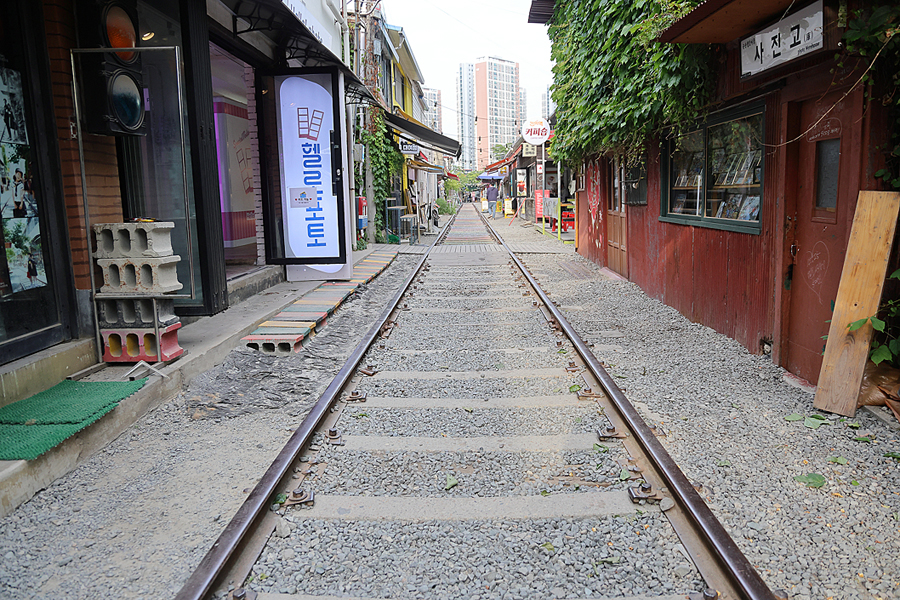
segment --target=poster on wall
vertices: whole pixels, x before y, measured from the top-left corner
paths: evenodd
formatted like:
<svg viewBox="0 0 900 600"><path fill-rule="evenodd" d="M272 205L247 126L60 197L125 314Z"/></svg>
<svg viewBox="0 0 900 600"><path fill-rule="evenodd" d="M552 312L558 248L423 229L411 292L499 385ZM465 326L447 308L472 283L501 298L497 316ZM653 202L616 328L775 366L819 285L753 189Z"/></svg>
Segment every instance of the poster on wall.
<svg viewBox="0 0 900 600"><path fill-rule="evenodd" d="M21 73L15 70L6 68L0 68L0 142L19 144L28 144L24 112L22 82Z"/></svg>
<svg viewBox="0 0 900 600"><path fill-rule="evenodd" d="M250 140L248 112L246 106L226 99L218 99L214 104L219 178L220 204L222 213L224 244L227 249L256 243L256 219L252 151Z"/></svg>
<svg viewBox="0 0 900 600"><path fill-rule="evenodd" d="M4 251L0 259L0 297L48 285L41 241L41 231L35 183L31 167L31 149L29 145L24 114L22 81L21 72L6 68L0 68L0 242Z"/></svg>
<svg viewBox="0 0 900 600"><path fill-rule="evenodd" d="M516 193L517 197L527 197L527 169L516 169Z"/></svg>
<svg viewBox="0 0 900 600"><path fill-rule="evenodd" d="M334 72L300 74L274 77L275 82L281 186L281 231L284 241L284 257L275 257L273 262L292 265L345 264L347 255L342 183L335 177L342 165L332 165L332 140L340 140L340 123L335 101L336 84Z"/></svg>

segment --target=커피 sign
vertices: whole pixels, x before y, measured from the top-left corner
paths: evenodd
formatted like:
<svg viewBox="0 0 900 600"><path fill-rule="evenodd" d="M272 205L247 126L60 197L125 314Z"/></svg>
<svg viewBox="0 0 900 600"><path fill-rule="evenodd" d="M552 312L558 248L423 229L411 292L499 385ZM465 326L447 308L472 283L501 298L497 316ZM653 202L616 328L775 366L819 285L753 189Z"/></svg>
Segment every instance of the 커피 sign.
<svg viewBox="0 0 900 600"><path fill-rule="evenodd" d="M331 73L310 74L275 77L276 101L278 109L278 133L281 180L281 224L284 243L284 257L292 264L329 264L343 261L343 213L334 179L335 166L339 169L342 165L332 165L331 136L336 127L334 101L334 84Z"/></svg>
<svg viewBox="0 0 900 600"><path fill-rule="evenodd" d="M542 145L550 136L550 128L547 120L543 118L527 121L523 124L522 135L525 142L535 145Z"/></svg>
<svg viewBox="0 0 900 600"><path fill-rule="evenodd" d="M803 56L824 47L823 28L823 1L819 0L780 21L769 29L755 34L741 41L741 77L746 78Z"/></svg>

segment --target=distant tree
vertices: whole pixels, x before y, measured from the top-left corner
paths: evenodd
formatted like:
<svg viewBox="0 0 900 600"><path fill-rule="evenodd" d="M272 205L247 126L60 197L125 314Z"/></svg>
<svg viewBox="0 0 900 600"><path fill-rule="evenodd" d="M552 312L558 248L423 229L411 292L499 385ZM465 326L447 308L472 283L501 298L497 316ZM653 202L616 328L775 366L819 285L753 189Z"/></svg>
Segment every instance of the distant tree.
<svg viewBox="0 0 900 600"><path fill-rule="evenodd" d="M511 142L506 144L495 144L491 149L491 155L493 161L497 161L503 159L508 153L511 148Z"/></svg>

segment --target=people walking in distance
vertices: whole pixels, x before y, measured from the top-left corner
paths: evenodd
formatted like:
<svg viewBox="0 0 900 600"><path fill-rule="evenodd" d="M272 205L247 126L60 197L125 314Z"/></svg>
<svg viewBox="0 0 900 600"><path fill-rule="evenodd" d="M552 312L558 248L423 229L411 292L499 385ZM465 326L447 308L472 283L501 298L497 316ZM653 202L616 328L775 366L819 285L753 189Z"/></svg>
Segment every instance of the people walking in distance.
<svg viewBox="0 0 900 600"><path fill-rule="evenodd" d="M488 202L489 214L489 218L493 219L495 215L497 202L498 198L498 190L492 182L489 185L486 191L486 197Z"/></svg>

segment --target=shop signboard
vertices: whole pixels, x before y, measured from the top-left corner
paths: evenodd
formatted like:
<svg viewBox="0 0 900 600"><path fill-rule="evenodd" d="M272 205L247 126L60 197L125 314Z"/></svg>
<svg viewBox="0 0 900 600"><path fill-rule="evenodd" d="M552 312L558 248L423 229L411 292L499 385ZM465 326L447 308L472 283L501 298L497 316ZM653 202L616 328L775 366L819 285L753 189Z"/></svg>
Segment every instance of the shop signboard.
<svg viewBox="0 0 900 600"><path fill-rule="evenodd" d="M416 144L410 142L402 141L400 143L400 152L405 155L418 155L420 151L420 147Z"/></svg>
<svg viewBox="0 0 900 600"><path fill-rule="evenodd" d="M546 119L542 118L527 121L523 124L522 133L524 141L530 144L537 145L543 144L550 136L550 126Z"/></svg>
<svg viewBox="0 0 900 600"><path fill-rule="evenodd" d="M818 1L801 9L770 27L746 38L741 41L741 77L745 78L807 55L824 47L823 26L823 0Z"/></svg>
<svg viewBox="0 0 900 600"><path fill-rule="evenodd" d="M345 209L343 199L343 185L339 178L341 170L339 140L341 139L339 114L335 97L337 89L336 72L329 71L275 77L281 188L280 225L283 238L284 257L274 257L273 262L292 265L319 264L342 264L346 262Z"/></svg>
<svg viewBox="0 0 900 600"><path fill-rule="evenodd" d="M535 192L535 215L543 215L543 204L544 190L536 189Z"/></svg>
<svg viewBox="0 0 900 600"><path fill-rule="evenodd" d="M332 44L332 36L316 18L310 11L303 0L282 0L282 4L301 22L320 43L330 48Z"/></svg>
<svg viewBox="0 0 900 600"><path fill-rule="evenodd" d="M537 157L537 146L533 144L523 143L522 148L522 157Z"/></svg>

